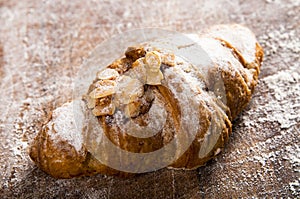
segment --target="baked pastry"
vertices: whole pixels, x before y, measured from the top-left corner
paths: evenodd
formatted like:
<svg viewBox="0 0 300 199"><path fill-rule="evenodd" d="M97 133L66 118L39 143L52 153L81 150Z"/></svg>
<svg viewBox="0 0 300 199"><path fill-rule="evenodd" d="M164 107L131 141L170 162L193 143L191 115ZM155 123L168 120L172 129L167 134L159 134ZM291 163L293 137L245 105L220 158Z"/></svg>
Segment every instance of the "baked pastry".
<svg viewBox="0 0 300 199"><path fill-rule="evenodd" d="M220 153L231 132L232 122L248 103L256 85L263 56L263 51L252 32L239 24L214 26L198 35L172 36L151 41L128 48L124 56L96 73L96 78L92 83L83 98L69 102L54 110L50 119L45 124L33 142L30 148L30 157L43 171L57 178L68 178L99 173L113 175L127 175L131 173L141 173L157 170L165 167L177 169L194 169L205 164L209 160Z"/></svg>

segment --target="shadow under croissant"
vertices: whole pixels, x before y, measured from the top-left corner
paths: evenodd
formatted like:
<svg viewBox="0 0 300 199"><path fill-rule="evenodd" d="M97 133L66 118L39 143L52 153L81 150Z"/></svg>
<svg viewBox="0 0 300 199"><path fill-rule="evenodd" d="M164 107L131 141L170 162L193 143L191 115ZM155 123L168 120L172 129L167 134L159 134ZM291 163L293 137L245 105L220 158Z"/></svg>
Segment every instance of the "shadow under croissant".
<svg viewBox="0 0 300 199"><path fill-rule="evenodd" d="M29 172L22 179L22 180L5 190L7 196L14 198L83 198L179 198L188 196L191 194L200 193L198 171L184 171L178 170L178 171L163 169L158 172L154 172L136 175L134 178L123 178L111 176L107 176L99 174L91 177L82 177L70 179L56 179L45 173L36 167L25 172Z"/></svg>

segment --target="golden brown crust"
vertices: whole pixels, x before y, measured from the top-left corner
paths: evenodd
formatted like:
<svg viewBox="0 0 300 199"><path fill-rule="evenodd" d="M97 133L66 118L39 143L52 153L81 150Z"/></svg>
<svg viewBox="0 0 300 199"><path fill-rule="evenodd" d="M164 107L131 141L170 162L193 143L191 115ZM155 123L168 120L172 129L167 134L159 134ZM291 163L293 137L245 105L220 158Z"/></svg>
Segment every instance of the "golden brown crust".
<svg viewBox="0 0 300 199"><path fill-rule="evenodd" d="M85 149L84 149L79 152L69 143L65 141L60 141L57 143L55 143L48 133L49 128L44 128L38 135L32 143L29 151L29 155L32 160L44 171L52 176L56 178L70 178L82 176L90 176L99 173L104 173L110 175L116 175L120 177L129 177L133 174L126 173L119 171L113 169L102 164L96 159Z"/></svg>
<svg viewBox="0 0 300 199"><path fill-rule="evenodd" d="M82 154L78 154L74 147L68 143L64 141L60 141L58 144L54 144L47 133L48 129L44 128L38 135L35 139L30 149L30 153L29 154L32 160L36 162L41 169L50 174L54 177L59 178L69 178L83 174L88 174L89 172L88 168L85 164L86 151Z"/></svg>
<svg viewBox="0 0 300 199"><path fill-rule="evenodd" d="M80 113L91 111L98 120L98 126L101 130L98 135L105 136L116 146L123 150L134 153L148 153L161 149L183 133L187 133L187 137L194 136L181 128L182 121L187 120L185 111L191 111L196 121L187 121L191 126L196 128L196 132L190 146L186 150L182 151L180 143L174 143L178 149L174 152L179 157L167 167L182 169L194 169L204 164L220 152L228 139L232 129L231 121L241 112L249 102L252 94L257 83L259 71L264 53L252 34L245 27L233 25L239 33L250 34L252 47L243 50L237 41L244 42L229 35L226 31L232 27L224 26L213 28L196 42L205 50L212 60L212 64L208 71L208 76L198 75L199 70L187 61L154 46L140 45L136 47L129 47L125 53L125 56L115 61L107 67L108 70L97 75L97 79L92 83L84 99L86 104L80 109ZM61 135L55 130L60 128L53 118L44 127L33 142L30 151L30 157L41 169L57 178L69 178L77 176L99 173L122 176L128 176L127 172L119 171L111 168L97 158L97 148L100 142L96 141L86 142L81 138L77 138L75 133L68 135ZM163 114L163 118L157 118L162 126L155 135L146 137L136 137L132 131L140 131L151 125L155 125L155 115ZM93 135L88 134L85 139L94 139ZM120 122L120 115L129 119ZM111 157L107 153L108 161L119 157ZM184 104L185 94L190 96ZM128 93L120 90L124 88L128 89ZM61 110L56 116L67 111ZM214 54L216 48L219 54ZM159 67L152 67L157 63ZM219 94L224 91L224 96ZM75 139L75 145L71 139ZM125 96L125 93L131 96Z"/></svg>

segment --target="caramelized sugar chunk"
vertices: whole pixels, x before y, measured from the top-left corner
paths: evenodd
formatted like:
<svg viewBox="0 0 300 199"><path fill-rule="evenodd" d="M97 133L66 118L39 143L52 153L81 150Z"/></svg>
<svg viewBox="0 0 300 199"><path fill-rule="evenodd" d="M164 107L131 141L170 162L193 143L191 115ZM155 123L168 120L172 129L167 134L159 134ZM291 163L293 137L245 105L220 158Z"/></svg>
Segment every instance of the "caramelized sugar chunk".
<svg viewBox="0 0 300 199"><path fill-rule="evenodd" d="M123 74L124 73L130 69L132 64L132 60L125 57L126 58L122 58L115 61L110 65L109 64L108 68L113 69L115 69L119 74Z"/></svg>
<svg viewBox="0 0 300 199"><path fill-rule="evenodd" d="M160 85L163 78L164 78L162 73L160 70L161 62L161 58L159 52L155 51L150 51L152 52L148 52L145 57L146 64L147 76L146 84L151 85Z"/></svg>
<svg viewBox="0 0 300 199"><path fill-rule="evenodd" d="M97 78L100 80L115 80L118 76L119 78L119 74L116 70L109 68L105 68L107 69L98 72L97 74Z"/></svg>
<svg viewBox="0 0 300 199"><path fill-rule="evenodd" d="M173 66L175 63L175 56L171 53L162 53L157 50L152 50L147 52L141 47L129 47L125 53L126 57L116 61L105 69L97 73L97 80L93 85L93 89L86 98L87 105L92 111L95 116L111 115L114 114L116 107L123 109L126 116L129 117L136 117L141 113L147 112L149 104L152 103L144 96L144 85L160 85L163 78L164 78L160 69L162 63L169 66Z"/></svg>
<svg viewBox="0 0 300 199"><path fill-rule="evenodd" d="M93 108L92 113L96 116L113 115L115 111L116 108L111 99L111 98L106 97L106 98L99 99L98 103L95 104L97 105Z"/></svg>
<svg viewBox="0 0 300 199"><path fill-rule="evenodd" d="M90 97L96 99L108 96L114 94L116 91L116 82L112 80L98 80L94 85L96 88L92 91L89 94Z"/></svg>
<svg viewBox="0 0 300 199"><path fill-rule="evenodd" d="M126 75L124 75L119 79L117 89L115 96L115 101L116 99L117 104L129 104L129 103L134 101L139 97L143 96L144 92L144 86L138 79L132 78Z"/></svg>
<svg viewBox="0 0 300 199"><path fill-rule="evenodd" d="M133 61L134 61L140 58L145 56L146 52L143 47L128 47L125 53L126 58L128 58L132 60Z"/></svg>

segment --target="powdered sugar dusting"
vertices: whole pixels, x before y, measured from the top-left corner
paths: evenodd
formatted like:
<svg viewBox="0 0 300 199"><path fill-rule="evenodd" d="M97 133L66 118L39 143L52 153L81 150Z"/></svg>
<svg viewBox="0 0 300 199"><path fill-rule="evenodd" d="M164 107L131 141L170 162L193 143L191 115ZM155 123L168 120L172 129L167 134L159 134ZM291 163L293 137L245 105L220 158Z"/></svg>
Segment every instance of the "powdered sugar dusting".
<svg viewBox="0 0 300 199"><path fill-rule="evenodd" d="M244 59L249 63L253 63L255 60L253 55L255 55L256 49L256 42L257 42L254 34L249 29L244 27L240 25L235 24L231 26L223 26L220 28L221 26L216 26L211 28L209 34L211 37L220 38L225 40L240 51L243 56ZM234 31L231 30L234 29ZM242 41L244 42L239 42Z"/></svg>
<svg viewBox="0 0 300 199"><path fill-rule="evenodd" d="M266 117L260 117L259 120L261 122L270 121L279 122L282 128L288 128L294 125L299 124L300 120L299 116L300 114L300 99L299 97L293 98L293 97L296 93L300 93L300 89L299 85L300 79L300 74L295 70L293 71L282 71L274 75L267 77L263 81L270 90L277 91L272 95L276 100L267 103L259 107L262 113L266 113L266 115ZM288 104L287 103L292 97L294 100L294 103ZM275 114L267 114L267 113L272 111ZM293 84L293 86L284 86L288 84Z"/></svg>
<svg viewBox="0 0 300 199"><path fill-rule="evenodd" d="M65 104L58 108L53 111L52 120L46 125L49 129L48 133L51 137L54 142L55 143L62 140L66 141L70 144L78 151L82 148L83 141L83 137L82 133L84 125L85 118L83 110L84 102L80 100L76 100Z"/></svg>

